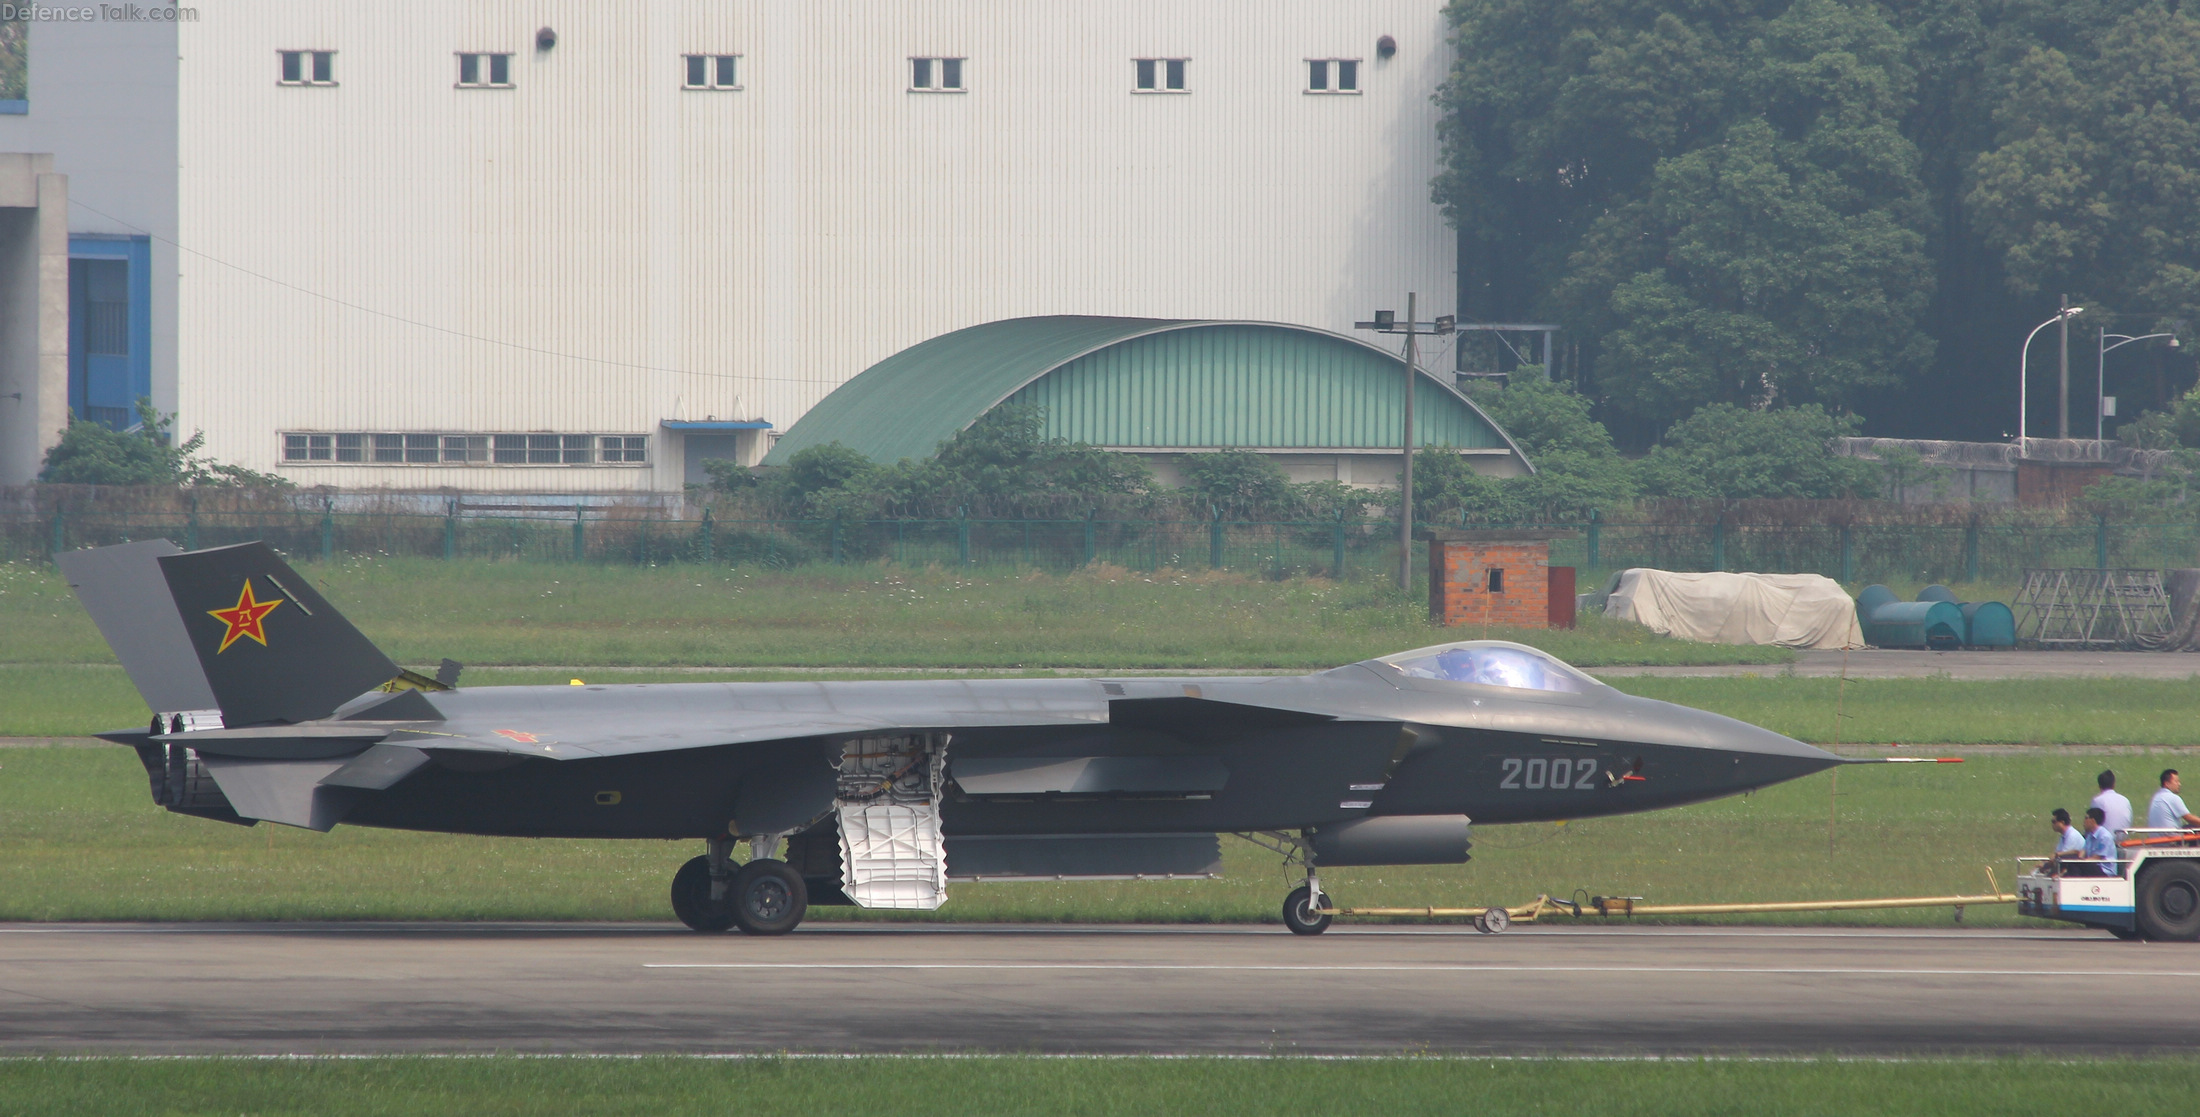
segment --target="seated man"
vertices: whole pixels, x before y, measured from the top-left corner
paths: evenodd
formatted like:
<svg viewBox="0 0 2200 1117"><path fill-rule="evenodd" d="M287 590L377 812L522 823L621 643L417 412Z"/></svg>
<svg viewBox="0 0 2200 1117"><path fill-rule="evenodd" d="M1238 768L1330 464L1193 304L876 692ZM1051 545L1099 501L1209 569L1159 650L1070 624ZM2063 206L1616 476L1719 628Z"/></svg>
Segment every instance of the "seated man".
<svg viewBox="0 0 2200 1117"><path fill-rule="evenodd" d="M2160 829L2200 828L2200 817L2190 812L2179 794L2181 780L2178 771L2173 768L2164 770L2160 777L2160 788L2155 794L2148 809L2147 824L2149 828Z"/></svg>
<svg viewBox="0 0 2200 1117"><path fill-rule="evenodd" d="M2119 851L2115 843L2114 833L2104 825L2105 813L2100 807L2088 807L2083 825L2083 852L2076 860L2088 862L2102 862L2101 875L2117 876Z"/></svg>
<svg viewBox="0 0 2200 1117"><path fill-rule="evenodd" d="M2066 858L2076 860L2084 854L2084 835L2072 825L2070 817L2066 809L2058 807L2051 813L2051 827L2056 836L2056 847L2048 863L2049 875L2061 875L2061 862Z"/></svg>

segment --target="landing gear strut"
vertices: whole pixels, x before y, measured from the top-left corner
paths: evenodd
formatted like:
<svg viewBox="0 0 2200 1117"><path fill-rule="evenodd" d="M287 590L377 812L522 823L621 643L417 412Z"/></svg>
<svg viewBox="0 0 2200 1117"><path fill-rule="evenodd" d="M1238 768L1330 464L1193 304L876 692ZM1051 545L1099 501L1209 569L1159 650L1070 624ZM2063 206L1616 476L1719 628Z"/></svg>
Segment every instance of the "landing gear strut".
<svg viewBox="0 0 2200 1117"><path fill-rule="evenodd" d="M807 913L807 891L802 877L783 861L776 859L781 835L762 835L752 840L752 860L737 867L730 862L735 839L723 836L709 839L708 852L685 863L674 878L671 893L672 907L683 924L698 932L719 933L735 927L748 934L779 935L795 929Z"/></svg>

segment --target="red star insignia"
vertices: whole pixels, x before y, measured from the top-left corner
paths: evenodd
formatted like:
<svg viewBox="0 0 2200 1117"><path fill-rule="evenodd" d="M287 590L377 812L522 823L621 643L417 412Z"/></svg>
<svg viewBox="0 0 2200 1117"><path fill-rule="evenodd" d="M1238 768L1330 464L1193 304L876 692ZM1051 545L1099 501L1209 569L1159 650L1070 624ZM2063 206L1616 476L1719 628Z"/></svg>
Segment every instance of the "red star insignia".
<svg viewBox="0 0 2200 1117"><path fill-rule="evenodd" d="M248 577L236 605L227 609L208 610L208 614L225 623L228 627L217 650L217 654L224 652L241 637L248 637L264 646L268 646L262 619L283 602L284 598L260 602L255 597Z"/></svg>

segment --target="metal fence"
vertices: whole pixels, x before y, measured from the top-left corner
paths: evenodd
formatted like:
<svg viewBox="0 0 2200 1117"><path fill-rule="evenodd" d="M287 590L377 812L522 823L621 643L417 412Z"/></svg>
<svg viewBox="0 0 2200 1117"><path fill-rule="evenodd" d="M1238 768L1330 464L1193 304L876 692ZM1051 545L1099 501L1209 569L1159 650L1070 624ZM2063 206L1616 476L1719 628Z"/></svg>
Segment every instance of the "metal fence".
<svg viewBox="0 0 2200 1117"><path fill-rule="evenodd" d="M539 516L335 512L307 510L210 514L77 511L0 515L0 559L38 563L59 550L164 536L189 549L262 539L293 558L310 561L362 555L620 564L704 563L774 567L888 561L903 565L980 566L1064 570L1099 562L1137 570L1214 568L1273 575L1378 576L1396 569L1396 526L1376 521L1285 522L1045 519L756 520L623 514ZM1584 586L1606 572L1627 567L1821 573L1846 582L2017 582L2027 568L2200 567L2200 524L2117 524L2101 519L2090 524L1792 525L1591 522L1533 526L1571 528L1575 535L1552 542L1551 562L1580 568Z"/></svg>

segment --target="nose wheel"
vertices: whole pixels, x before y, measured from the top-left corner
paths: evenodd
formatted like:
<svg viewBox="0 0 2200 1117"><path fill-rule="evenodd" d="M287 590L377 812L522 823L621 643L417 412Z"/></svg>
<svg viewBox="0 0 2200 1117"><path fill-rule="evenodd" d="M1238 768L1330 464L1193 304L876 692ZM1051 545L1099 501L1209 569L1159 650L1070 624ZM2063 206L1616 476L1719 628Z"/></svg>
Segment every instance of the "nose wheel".
<svg viewBox="0 0 2200 1117"><path fill-rule="evenodd" d="M1289 930L1298 935L1317 935L1323 933L1332 923L1334 917L1321 911L1331 906L1328 897L1318 892L1314 886L1301 886L1288 894L1283 905L1283 920Z"/></svg>

